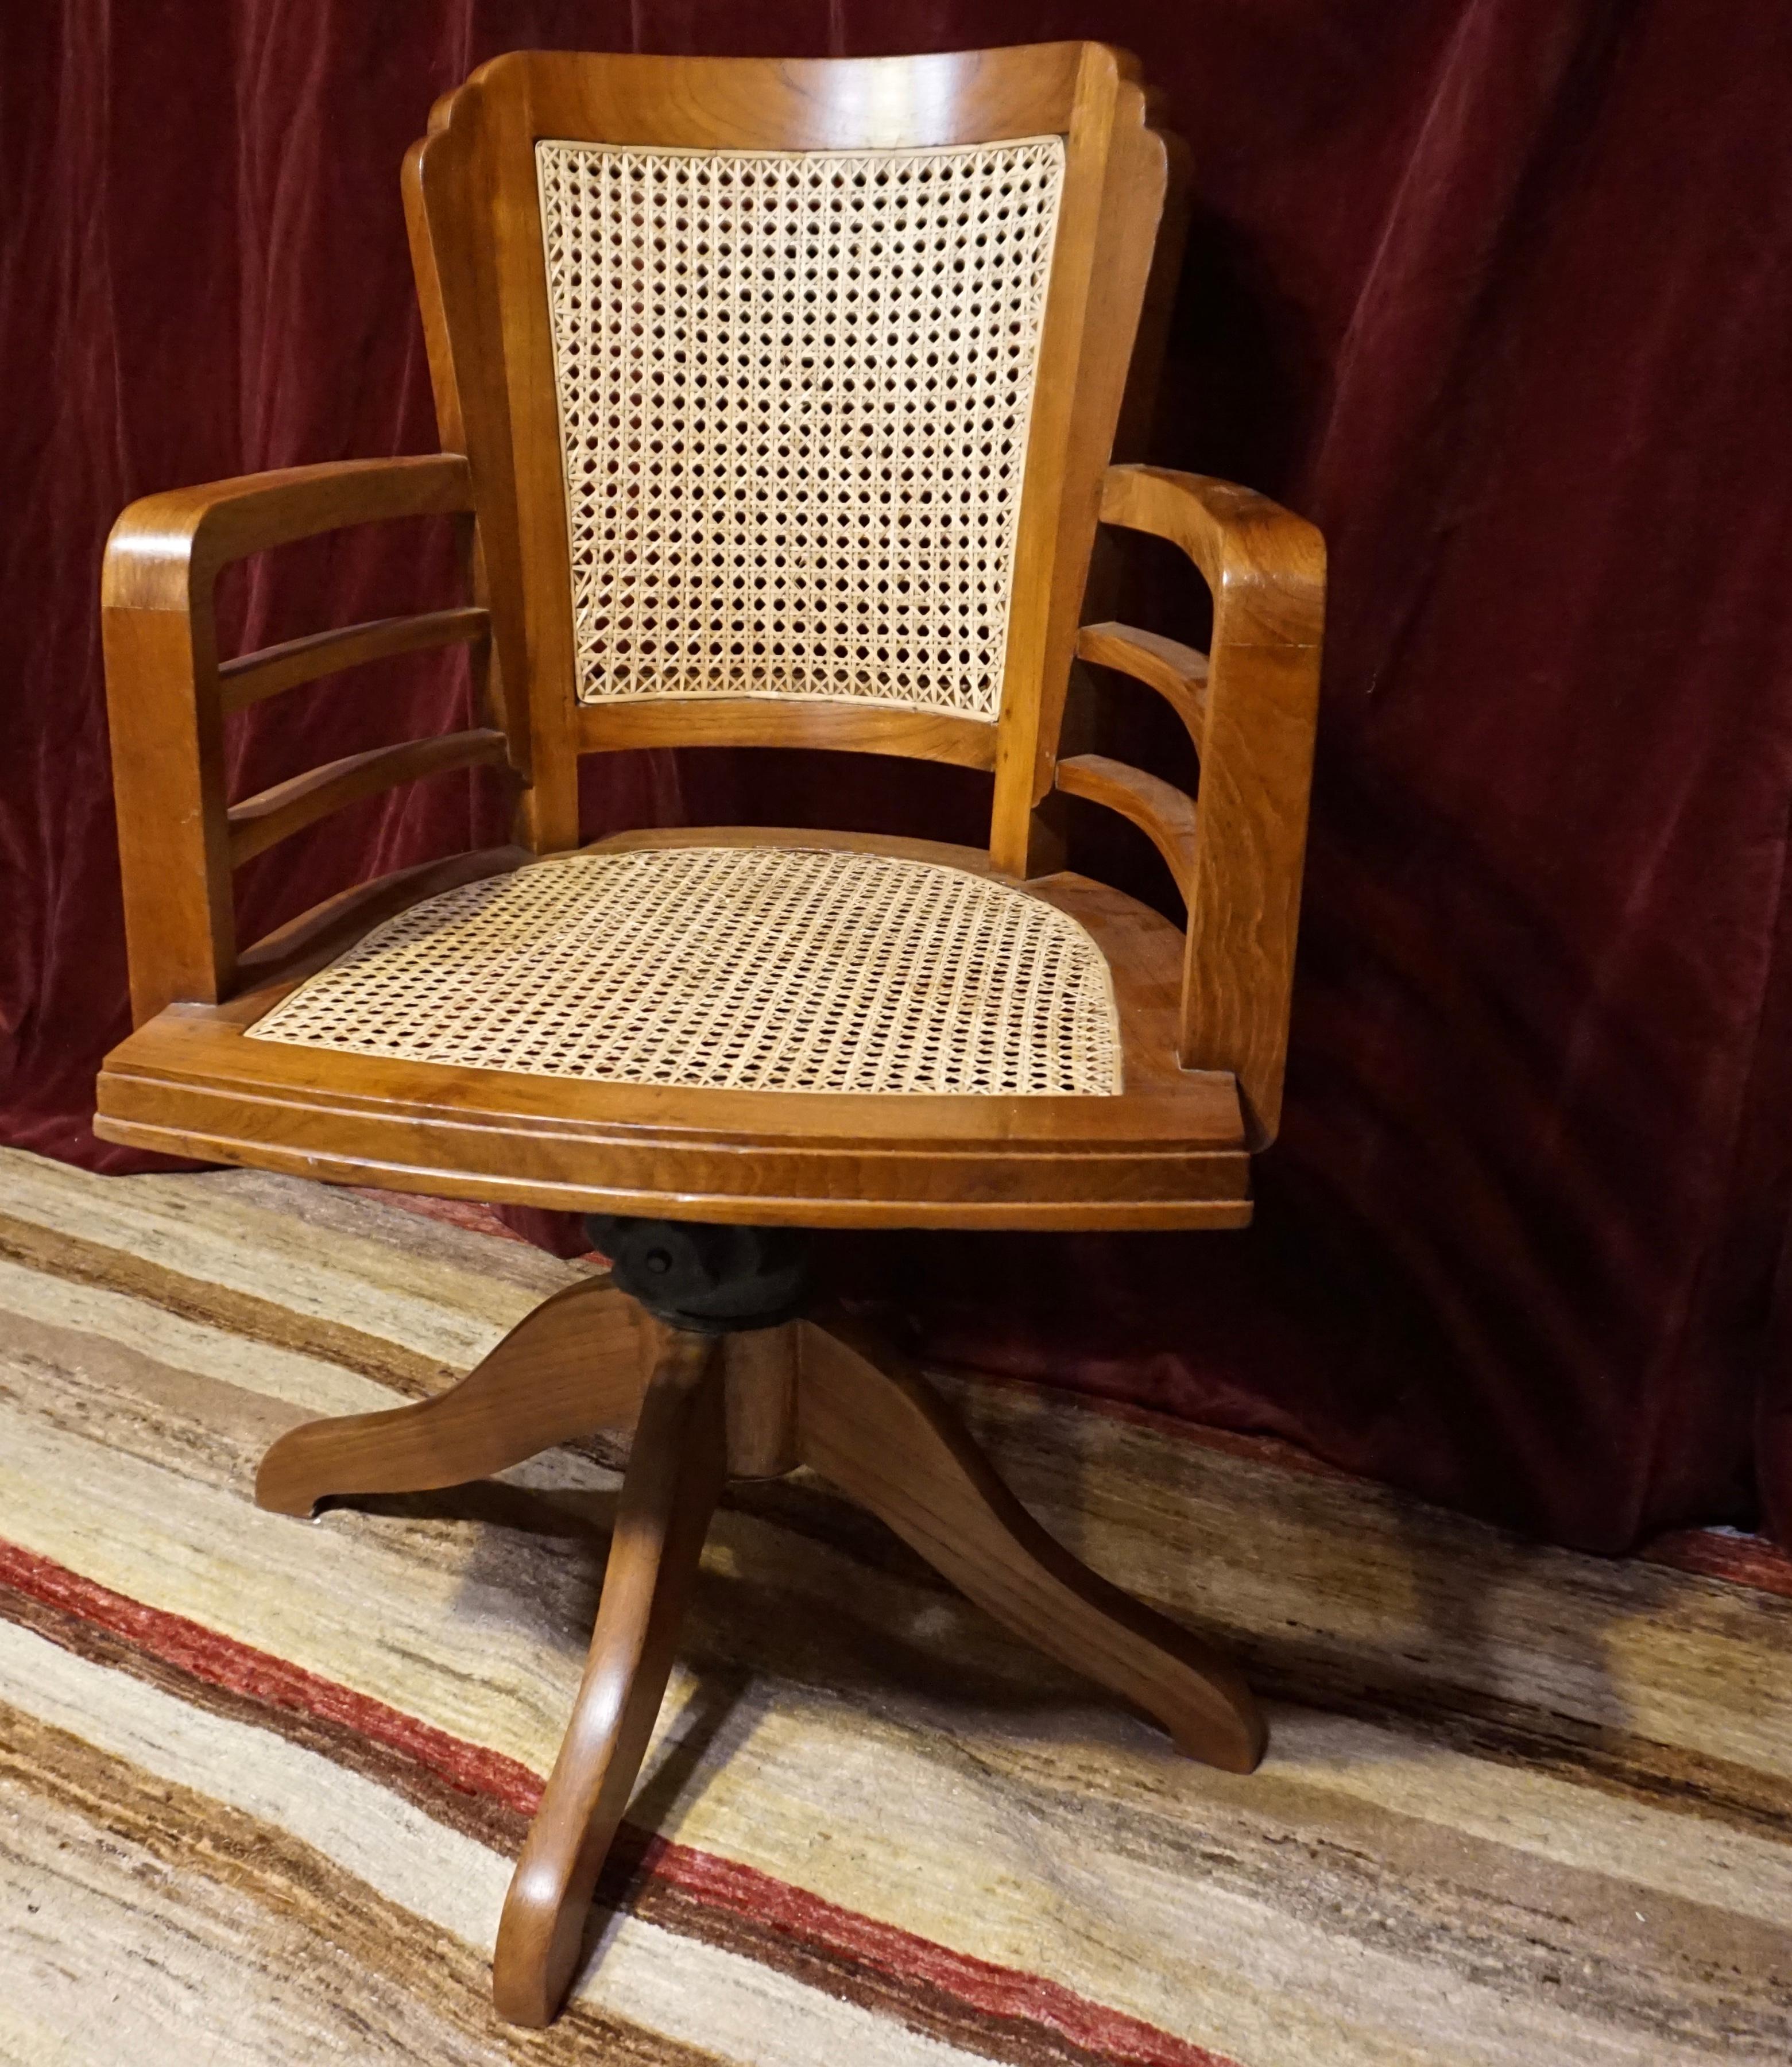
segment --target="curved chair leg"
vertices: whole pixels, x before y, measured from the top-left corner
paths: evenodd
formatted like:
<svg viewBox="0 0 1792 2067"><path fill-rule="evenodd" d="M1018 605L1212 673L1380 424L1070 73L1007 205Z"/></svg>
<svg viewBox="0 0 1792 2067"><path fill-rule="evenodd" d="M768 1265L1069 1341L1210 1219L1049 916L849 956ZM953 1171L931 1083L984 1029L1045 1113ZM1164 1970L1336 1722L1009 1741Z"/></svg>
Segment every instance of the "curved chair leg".
<svg viewBox="0 0 1792 2067"><path fill-rule="evenodd" d="M641 1407L588 1660L572 1718L505 1902L494 1962L494 1996L500 2015L514 2023L540 2028L555 2015L577 1968L591 1894L635 1783L664 1695L677 1631L727 1467L722 1363L714 1338L678 1332L666 1334Z"/></svg>
<svg viewBox="0 0 1792 2067"><path fill-rule="evenodd" d="M305 1516L326 1496L422 1491L486 1476L559 1444L634 1421L644 1387L641 1339L634 1303L606 1279L568 1286L530 1313L465 1379L436 1398L384 1411L315 1420L291 1430L266 1451L258 1472L255 1500L264 1509Z"/></svg>
<svg viewBox="0 0 1792 2067"><path fill-rule="evenodd" d="M1217 1651L1097 1576L1050 1537L1002 1482L947 1406L884 1344L841 1314L800 1322L796 1436L801 1459L870 1509L969 1597L1039 1647L1143 1708L1161 1722L1184 1752L1232 1772L1250 1772L1260 1761L1267 1737L1261 1712L1238 1671Z"/></svg>

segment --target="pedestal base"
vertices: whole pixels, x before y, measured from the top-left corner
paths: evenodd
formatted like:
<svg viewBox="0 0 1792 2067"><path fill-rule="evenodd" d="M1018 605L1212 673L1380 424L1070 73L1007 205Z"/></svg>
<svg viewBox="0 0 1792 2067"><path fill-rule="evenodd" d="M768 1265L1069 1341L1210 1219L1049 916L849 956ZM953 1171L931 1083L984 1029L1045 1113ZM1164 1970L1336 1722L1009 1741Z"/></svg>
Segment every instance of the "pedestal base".
<svg viewBox="0 0 1792 2067"><path fill-rule="evenodd" d="M777 1301L793 1296L793 1251L786 1235L762 1246L739 1238L760 1230L700 1230L677 1253L677 1293L656 1318L612 1279L575 1285L538 1307L461 1383L436 1399L388 1412L309 1423L270 1448L257 1477L260 1505L302 1514L329 1496L422 1490L485 1477L561 1442L628 1425L636 1431L588 1661L570 1725L506 1900L494 1961L494 2000L506 2019L538 2027L553 2019L575 1974L592 1890L632 1789L661 1700L711 1513L729 1476L766 1477L807 1464L862 1503L969 1596L1018 1633L1155 1717L1188 1755L1241 1773L1259 1762L1266 1740L1262 1715L1237 1670L1218 1652L1100 1578L1049 1537L1002 1484L955 1415L890 1346L839 1310L783 1319ZM668 1280L649 1238L628 1246L611 1232L628 1284ZM777 1297L754 1302L752 1284Z"/></svg>

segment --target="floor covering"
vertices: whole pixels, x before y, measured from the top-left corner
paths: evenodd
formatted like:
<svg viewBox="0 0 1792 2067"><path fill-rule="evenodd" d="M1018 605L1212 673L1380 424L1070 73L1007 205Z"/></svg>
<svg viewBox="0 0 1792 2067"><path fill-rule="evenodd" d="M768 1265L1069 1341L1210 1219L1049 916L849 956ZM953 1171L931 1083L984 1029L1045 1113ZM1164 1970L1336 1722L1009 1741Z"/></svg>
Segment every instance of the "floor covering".
<svg viewBox="0 0 1792 2067"><path fill-rule="evenodd" d="M1792 2060L1792 1561L1751 1538L1691 1531L1623 1561L1535 1545L1258 1444L1008 1383L943 1379L1022 1499L1081 1556L1170 1613L1235 1645L1270 1704L1271 1752L1249 1779L1183 1760L1155 1729L996 1628L876 1525L811 1477L733 1491L716 1522L679 1665L570 2012L545 2033L499 2024L487 2000L491 1939L512 1862L567 1718L591 1625L618 1482L614 1444L559 1451L482 1485L334 1509L311 1524L258 1512L250 1488L262 1449L297 1420L426 1396L465 1370L538 1299L586 1270L501 1237L474 1208L422 1212L384 1199L243 1172L110 1180L0 1151L0 2061L20 2067L314 2067L319 2062L761 2064L765 2067L1471 2067Z"/></svg>

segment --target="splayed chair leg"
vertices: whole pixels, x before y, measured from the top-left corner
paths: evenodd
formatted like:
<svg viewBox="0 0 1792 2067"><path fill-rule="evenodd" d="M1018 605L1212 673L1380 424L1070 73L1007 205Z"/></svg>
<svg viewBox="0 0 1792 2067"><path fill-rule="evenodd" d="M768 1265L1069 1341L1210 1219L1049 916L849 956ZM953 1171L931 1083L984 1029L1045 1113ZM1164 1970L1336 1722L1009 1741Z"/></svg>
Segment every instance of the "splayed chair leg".
<svg viewBox="0 0 1792 2067"><path fill-rule="evenodd" d="M277 1512L306 1516L326 1496L425 1491L485 1477L565 1442L635 1422L645 1378L643 1338L636 1304L607 1280L599 1278L568 1287L536 1307L461 1382L433 1399L384 1411L326 1419L303 1424L274 1442L262 1458L256 1483L257 1505Z"/></svg>
<svg viewBox="0 0 1792 2067"><path fill-rule="evenodd" d="M494 1961L494 1996L500 2015L518 2024L543 2026L556 2014L578 1965L591 1894L644 1759L668 1676L678 1629L697 1571L705 1535L728 1470L721 1347L713 1337L668 1333L641 1407L587 1667L569 1728L514 1876L502 1917Z"/></svg>
<svg viewBox="0 0 1792 2067"><path fill-rule="evenodd" d="M1050 1537L1007 1489L942 1400L882 1340L837 1312L798 1323L796 1445L802 1460L872 1510L961 1590L1021 1636L1152 1715L1186 1754L1233 1772L1250 1772L1261 1760L1267 1736L1261 1712L1238 1671L1219 1652L1099 1578Z"/></svg>

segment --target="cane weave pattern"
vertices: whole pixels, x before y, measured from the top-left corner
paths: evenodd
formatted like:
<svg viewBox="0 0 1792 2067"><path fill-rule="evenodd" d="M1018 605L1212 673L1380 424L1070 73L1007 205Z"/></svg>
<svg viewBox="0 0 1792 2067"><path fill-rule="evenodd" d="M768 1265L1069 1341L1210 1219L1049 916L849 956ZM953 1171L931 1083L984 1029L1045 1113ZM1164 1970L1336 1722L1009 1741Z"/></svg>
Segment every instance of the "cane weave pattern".
<svg viewBox="0 0 1792 2067"><path fill-rule="evenodd" d="M1064 160L1063 139L1049 136L969 148L843 152L689 152L542 140L536 149L567 502L579 700L792 695L995 719L1006 649L1018 505Z"/></svg>
<svg viewBox="0 0 1792 2067"><path fill-rule="evenodd" d="M250 1036L367 1056L630 1084L820 1092L1111 1094L1121 1090L1121 1051L1110 971L1091 936L1068 916L1020 891L949 867L874 855L778 848L678 848L564 857L447 891L384 923L249 1029Z"/></svg>

